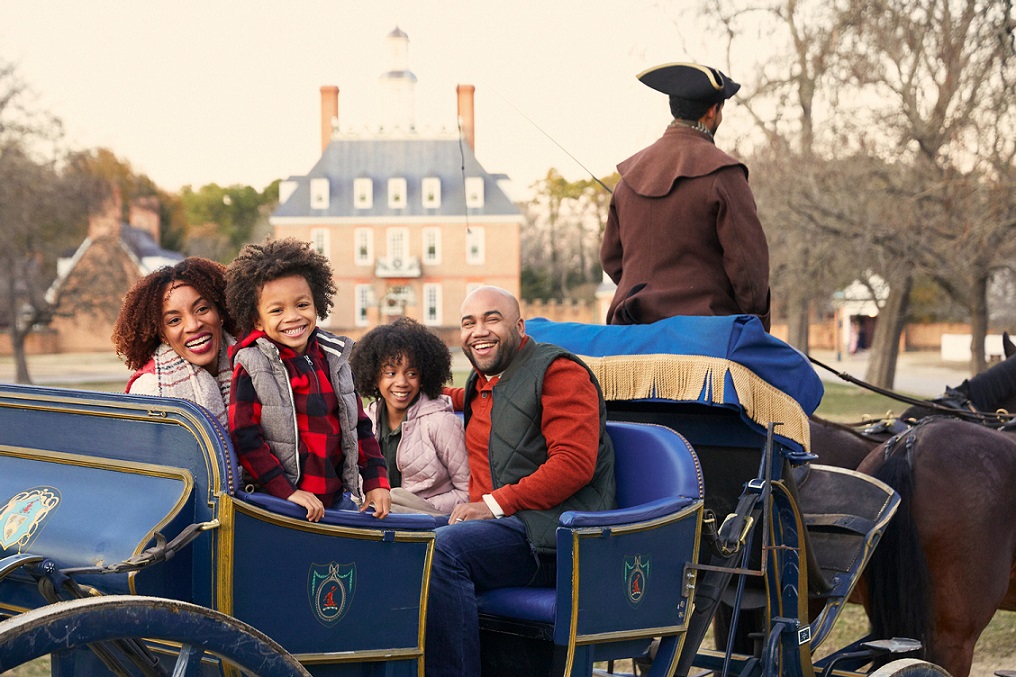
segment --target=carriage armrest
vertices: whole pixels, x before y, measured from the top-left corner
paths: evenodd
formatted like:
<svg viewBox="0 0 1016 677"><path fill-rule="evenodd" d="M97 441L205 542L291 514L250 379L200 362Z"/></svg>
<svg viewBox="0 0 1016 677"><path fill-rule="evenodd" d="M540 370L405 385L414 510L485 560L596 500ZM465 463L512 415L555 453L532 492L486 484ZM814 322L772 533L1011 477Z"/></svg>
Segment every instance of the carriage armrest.
<svg viewBox="0 0 1016 677"><path fill-rule="evenodd" d="M566 511L560 517L559 526L569 528L607 526L635 523L654 519L675 513L695 502L698 499L687 497L667 497L636 506L605 511Z"/></svg>
<svg viewBox="0 0 1016 677"><path fill-rule="evenodd" d="M357 511L347 510L326 509L319 524L325 524L361 528L370 528L390 530L433 530L438 524L433 516L422 514L391 514L380 520L375 518L372 513L361 513ZM265 493L256 492L236 491L237 499L265 509L271 512L306 522L306 509L293 502Z"/></svg>

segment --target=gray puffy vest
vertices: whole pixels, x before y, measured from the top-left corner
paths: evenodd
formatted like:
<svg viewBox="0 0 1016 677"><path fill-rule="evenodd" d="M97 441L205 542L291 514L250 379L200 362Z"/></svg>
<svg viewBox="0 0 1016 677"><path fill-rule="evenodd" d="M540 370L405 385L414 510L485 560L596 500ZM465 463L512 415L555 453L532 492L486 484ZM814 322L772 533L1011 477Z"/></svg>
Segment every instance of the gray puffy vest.
<svg viewBox="0 0 1016 677"><path fill-rule="evenodd" d="M488 446L488 454L494 489L516 483L536 470L548 457L547 444L541 429L542 410L541 398L545 373L552 361L560 357L570 359L585 368L598 392L600 438L593 478L588 484L556 507L544 510L522 510L517 513L525 524L530 542L541 552L553 552L556 547L555 535L560 515L567 510L593 511L615 509L614 459L613 448L606 430L606 415L605 404L596 378L579 358L553 344L541 344L529 339L493 388L493 403L491 413L492 428ZM467 426L478 376L474 370L467 381L464 415Z"/></svg>
<svg viewBox="0 0 1016 677"><path fill-rule="evenodd" d="M277 346L266 338L258 338L254 344L236 352L234 362L243 366L250 376L261 405L261 425L263 437L282 466L286 477L292 485L298 487L301 473L298 432L292 388ZM343 460L341 475L345 490L361 496L359 479L357 425L358 408L348 356L353 344L351 339L335 336L317 329L314 337L326 358L329 368L329 379L337 397ZM252 482L250 476L244 471L244 484Z"/></svg>

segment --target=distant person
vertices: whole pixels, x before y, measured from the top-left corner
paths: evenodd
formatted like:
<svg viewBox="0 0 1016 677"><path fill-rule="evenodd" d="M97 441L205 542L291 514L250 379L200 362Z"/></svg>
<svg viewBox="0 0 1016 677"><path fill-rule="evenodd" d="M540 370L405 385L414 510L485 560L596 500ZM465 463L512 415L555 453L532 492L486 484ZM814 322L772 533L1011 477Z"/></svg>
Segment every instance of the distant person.
<svg viewBox="0 0 1016 677"><path fill-rule="evenodd" d="M637 76L644 84L669 96L673 120L659 140L617 166L621 177L612 197L600 255L603 269L618 287L607 313L607 324L646 324L675 315L721 315L752 314L759 317L768 332L770 325L769 263L767 241L758 216L745 165L715 147L714 136L721 123L724 103L741 88L719 70L695 64L676 63L651 68Z"/></svg>
<svg viewBox="0 0 1016 677"><path fill-rule="evenodd" d="M352 508L354 503L343 495L345 491L359 499L361 477L364 492L360 512L374 504L376 518L384 518L390 510L391 501L384 458L354 387L348 357L353 341L321 331L316 325L318 318L327 318L335 289L329 262L306 243L291 238L246 245L227 269L227 302L242 337L230 352L234 364L229 413L231 438L247 479L258 489L305 507L308 521L320 521L326 508Z"/></svg>
<svg viewBox="0 0 1016 677"><path fill-rule="evenodd" d="M454 412L450 398L442 393L442 386L452 380L451 356L445 344L425 327L409 318L401 318L392 323L381 325L369 331L355 344L350 357L355 385L362 396L375 398L367 409L388 468L388 478L392 488L393 511L449 514L455 505L468 499L469 469L462 422Z"/></svg>
<svg viewBox="0 0 1016 677"><path fill-rule="evenodd" d="M227 311L225 299L225 268L220 264L200 257L190 257L174 265L160 268L139 280L127 294L114 326L112 338L117 353L134 372L126 386L126 393L181 398L198 404L215 416L225 428L228 424L227 409L232 374L227 351L234 342L232 321Z"/></svg>
<svg viewBox="0 0 1016 677"><path fill-rule="evenodd" d="M553 586L555 537L560 515L567 510L597 511L615 508L614 459L612 443L607 433L605 404L597 380L580 359L556 345L538 343L527 336L517 299L504 289L483 286L466 296L461 308L460 334L462 349L474 367L464 388L447 389L457 407L463 409L470 469L469 501L454 506L447 525L436 532L427 614L425 670L428 677L449 676L474 677L480 674L479 625L476 592L512 586Z"/></svg>

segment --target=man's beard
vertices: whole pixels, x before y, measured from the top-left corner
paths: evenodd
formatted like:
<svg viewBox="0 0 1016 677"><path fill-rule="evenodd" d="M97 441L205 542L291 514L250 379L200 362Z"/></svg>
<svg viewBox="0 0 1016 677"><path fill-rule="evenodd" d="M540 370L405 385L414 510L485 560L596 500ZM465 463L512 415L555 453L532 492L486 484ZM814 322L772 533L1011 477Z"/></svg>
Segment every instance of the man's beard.
<svg viewBox="0 0 1016 677"><path fill-rule="evenodd" d="M471 348L464 348L463 351L475 370L479 373L488 376L500 374L508 367L515 355L521 342L521 336L514 332L512 335L499 341L493 357L489 365L483 366L477 363Z"/></svg>

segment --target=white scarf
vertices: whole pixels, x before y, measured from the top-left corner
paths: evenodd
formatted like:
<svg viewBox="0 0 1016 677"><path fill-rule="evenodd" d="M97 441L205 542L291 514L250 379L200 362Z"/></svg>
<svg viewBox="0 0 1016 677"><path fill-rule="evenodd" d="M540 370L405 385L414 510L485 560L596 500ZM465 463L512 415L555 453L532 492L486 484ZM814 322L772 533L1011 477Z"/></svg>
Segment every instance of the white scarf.
<svg viewBox="0 0 1016 677"><path fill-rule="evenodd" d="M196 366L180 357L168 344L162 343L157 349L153 357L155 368L155 374L159 396L180 398L191 401L205 408L217 418L224 427L228 429L228 418L226 407L230 394L232 371L228 356L228 348L235 343L235 339L224 331L218 358L218 373L214 377L205 368Z"/></svg>

